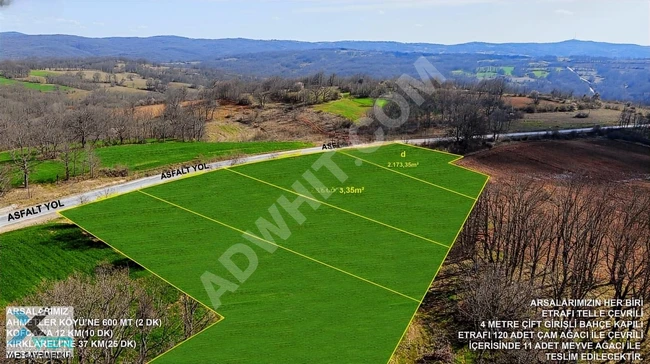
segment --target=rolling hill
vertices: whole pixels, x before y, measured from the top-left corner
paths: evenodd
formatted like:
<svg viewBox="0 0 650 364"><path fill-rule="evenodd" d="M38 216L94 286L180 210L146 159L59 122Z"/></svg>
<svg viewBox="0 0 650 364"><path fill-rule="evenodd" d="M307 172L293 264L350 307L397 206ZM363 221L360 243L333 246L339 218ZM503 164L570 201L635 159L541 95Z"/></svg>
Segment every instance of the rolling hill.
<svg viewBox="0 0 650 364"><path fill-rule="evenodd" d="M572 91L577 95L591 95L598 93L605 99L650 103L650 47L628 44L616 44L574 40L555 43L518 43L496 44L478 42L455 45L363 41L307 42L280 40L256 40L239 38L223 39L193 39L175 36L89 38L70 35L30 35L14 32L0 33L0 60L16 59L73 58L114 58L139 59L182 67L204 67L234 75L246 75L255 77L282 76L303 76L322 71L342 75L366 74L375 77L393 77L405 74L418 76L413 64L422 54L430 60L444 77L472 81L503 76L515 84L525 93L534 90L549 92L555 89Z"/></svg>
<svg viewBox="0 0 650 364"><path fill-rule="evenodd" d="M306 42L283 40L256 40L239 38L221 39L193 39L175 36L159 36L143 38L129 37L89 38L71 35L30 35L14 32L0 33L0 59L18 59L32 57L115 57L144 58L158 62L183 61L203 61L243 53L253 53L275 51L301 51L315 49L351 49L367 51L439 54L459 53L505 55L516 55L533 57L554 56L586 56L616 58L650 58L650 47L628 44L616 44L575 40L553 43L514 43L496 44L475 42L455 45L362 41Z"/></svg>

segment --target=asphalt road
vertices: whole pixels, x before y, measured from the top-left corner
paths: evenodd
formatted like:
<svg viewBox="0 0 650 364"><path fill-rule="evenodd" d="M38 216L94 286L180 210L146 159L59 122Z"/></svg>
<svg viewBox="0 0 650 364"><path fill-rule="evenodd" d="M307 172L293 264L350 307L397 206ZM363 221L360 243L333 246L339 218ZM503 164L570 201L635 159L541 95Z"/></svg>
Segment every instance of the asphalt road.
<svg viewBox="0 0 650 364"><path fill-rule="evenodd" d="M52 216L58 211L96 200L110 195L121 194L156 185L171 180L179 178L183 175L162 179L160 174L143 178L59 199L52 201L44 201L39 205L31 206L27 208L10 210L5 208L0 216L0 231L12 225ZM299 155L320 152L323 147L313 147L304 149L272 153L247 157L236 160L229 160L207 164L209 171L237 164L268 160L289 155ZM544 131L540 132L525 132L502 134L500 138L544 135L549 132ZM411 144L422 144L445 140L449 140L451 138L426 138L422 139L411 139L402 141ZM593 128L585 128L583 129L576 129L560 130L559 133L566 134L573 132L587 132ZM190 167L187 174L200 173L192 171ZM603 127L603 129L615 129L619 127Z"/></svg>

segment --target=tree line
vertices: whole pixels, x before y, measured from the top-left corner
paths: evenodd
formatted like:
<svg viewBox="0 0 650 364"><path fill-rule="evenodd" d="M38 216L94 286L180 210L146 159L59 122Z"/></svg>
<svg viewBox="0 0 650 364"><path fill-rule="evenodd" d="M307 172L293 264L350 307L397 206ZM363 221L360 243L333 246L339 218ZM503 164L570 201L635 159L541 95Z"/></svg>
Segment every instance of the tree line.
<svg viewBox="0 0 650 364"><path fill-rule="evenodd" d="M484 135L491 134L495 140L503 133L509 130L512 121L522 118L522 112L512 107L506 100L505 95L510 88L504 79L484 80L476 84L460 85L450 81L442 82L433 80L432 87L419 93L421 100L412 98L398 85L398 81L390 80L382 83L376 90L386 95L388 102L379 112L394 120L402 118L401 123L398 128L389 129L384 127L386 133L410 134L416 131L433 127L438 127L446 129L449 136L453 138L457 151L466 151L474 148ZM373 132L378 127L382 127L377 114L378 109L372 109L368 115L372 121L367 127L361 129L361 132ZM392 101L397 99L406 101L408 105L402 105L398 102ZM408 110L407 114L403 116L404 110ZM373 96L378 93L374 91Z"/></svg>
<svg viewBox="0 0 650 364"><path fill-rule="evenodd" d="M453 250L453 260L460 263L457 273L462 279L458 286L459 301L455 309L462 326L482 330L480 322L490 320L510 320L541 319L540 312L530 306L531 300L539 298L564 299L637 299L650 300L650 195L643 189L577 179L571 179L552 188L527 178L490 184L481 197L466 224ZM541 362L541 351L529 350L485 351L476 353L483 362ZM639 341L645 345L650 323L650 319L644 318L644 338ZM605 331L626 331L632 329L612 327L599 329ZM580 318L587 321L600 320L604 318ZM630 307L620 306L613 309L627 309Z"/></svg>
<svg viewBox="0 0 650 364"><path fill-rule="evenodd" d="M93 152L97 147L133 143L144 143L150 139L164 140L195 141L202 140L205 133L205 124L216 108L216 100L201 100L186 105L182 104L188 95L186 89L169 89L161 100L165 102L163 115L159 117L138 110L137 106L141 100L136 96L115 95L105 90L99 90L80 100L71 99L61 93L43 93L18 86L0 87L0 149L9 152L15 169L22 175L23 185L29 192L30 175L35 165L46 160L62 160L65 167L64 175L60 176L63 181L82 173L89 172L91 178L96 176L99 164ZM10 179L11 172L3 168L0 175L0 181ZM0 190L5 191L9 188L6 184Z"/></svg>

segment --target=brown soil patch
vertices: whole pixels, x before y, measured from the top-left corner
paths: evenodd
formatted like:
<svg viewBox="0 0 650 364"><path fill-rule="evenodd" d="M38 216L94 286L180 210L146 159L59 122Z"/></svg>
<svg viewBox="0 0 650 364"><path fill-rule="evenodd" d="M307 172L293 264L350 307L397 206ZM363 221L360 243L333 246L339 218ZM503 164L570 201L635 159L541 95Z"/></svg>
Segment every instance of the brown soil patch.
<svg viewBox="0 0 650 364"><path fill-rule="evenodd" d="M257 107L222 104L216 110L211 121L206 124L206 141L216 142L231 141L237 142L261 140L295 140L320 143L325 141L329 138L323 131L329 132L342 130L342 125L346 120L338 116L319 112L307 107L303 107L291 110L277 104L269 104L263 109ZM141 115L152 118L159 117L164 111L164 104L157 104L137 107L137 112ZM192 101L185 101L183 105L188 106Z"/></svg>
<svg viewBox="0 0 650 364"><path fill-rule="evenodd" d="M518 97L515 96L511 97L505 97L506 103L510 103L513 107L518 108L525 108L526 106L534 104L533 100L528 97ZM544 100L540 100L539 106L545 107L548 106L559 106L563 104L551 101Z"/></svg>
<svg viewBox="0 0 650 364"><path fill-rule="evenodd" d="M487 151L480 152L467 157L458 163L491 175L495 179L525 176L543 179L563 179L572 176L580 176L610 182L631 182L650 186L650 148L638 144L602 139L591 139L587 140L559 141L539 141L504 144Z"/></svg>
<svg viewBox="0 0 650 364"><path fill-rule="evenodd" d="M247 107L232 105L223 105L219 107L212 120L207 125L207 141L241 141L264 140L293 140L320 143L328 140L327 132L341 131L344 119L337 116L318 112L307 107L303 107L291 110L283 107L282 105L270 104L263 109L252 107Z"/></svg>
<svg viewBox="0 0 650 364"><path fill-rule="evenodd" d="M164 105L162 104L154 104L156 105L152 105L140 106L135 108L135 113L138 113L137 114L145 117L154 118L159 116L163 113L164 109Z"/></svg>

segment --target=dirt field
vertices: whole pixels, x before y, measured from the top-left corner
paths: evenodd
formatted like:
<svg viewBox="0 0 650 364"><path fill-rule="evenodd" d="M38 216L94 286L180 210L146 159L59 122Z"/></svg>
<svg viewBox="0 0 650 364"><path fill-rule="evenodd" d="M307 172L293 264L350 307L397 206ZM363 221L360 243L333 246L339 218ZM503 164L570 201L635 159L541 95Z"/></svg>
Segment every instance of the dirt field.
<svg viewBox="0 0 650 364"><path fill-rule="evenodd" d="M512 123L511 131L525 131L548 130L572 128L577 128L592 127L596 125L607 126L618 125L618 120L620 116L621 112L616 110L599 109L597 110L590 110L588 118L581 119L573 117L579 112L559 112L545 113L525 114L523 120L517 120Z"/></svg>
<svg viewBox="0 0 650 364"><path fill-rule="evenodd" d="M341 117L316 111L310 108L300 108L293 110L286 110L280 105L271 104L262 109L248 106L228 105L220 105L214 113L213 119L206 124L206 141L216 142L229 141L238 142L260 140L295 140L322 143L327 141L328 137L323 131L335 131L340 129L342 124L346 120ZM148 117L159 117L164 110L164 104L137 107L137 112ZM187 106L191 101L185 101L182 105Z"/></svg>
<svg viewBox="0 0 650 364"><path fill-rule="evenodd" d="M591 178L591 182L612 182L619 186L628 186L633 188L620 190L630 191L638 187L645 188L650 192L650 148L635 144L604 139L585 139L568 141L542 141L507 143L485 151L466 156L458 164L489 174L493 183L519 177L533 177L555 191L561 181L572 176L585 176ZM457 320L448 320L458 314L459 294L458 288L459 276L468 272L458 268L462 265L453 261L452 253L452 259L445 262L435 280L418 313L419 320L415 320L410 326L397 352L400 358L419 358L427 345L438 350L434 353L443 353L453 351L447 339L460 330L464 330ZM475 354L466 349L454 352L456 362L473 361ZM393 360L391 364L410 362L406 360ZM426 331L420 329L427 326L432 329Z"/></svg>
<svg viewBox="0 0 650 364"><path fill-rule="evenodd" d="M518 108L525 108L526 106L534 104L534 102L531 98L527 97L521 97L513 96L511 97L505 97L506 103L510 103L513 107ZM541 107L554 106L561 106L561 103L544 100L540 100L539 104Z"/></svg>
<svg viewBox="0 0 650 364"><path fill-rule="evenodd" d="M460 161L461 165L476 169L492 176L493 180L518 176L530 176L542 179L557 180L566 178L570 176L581 176L596 180L615 182L637 183L650 187L650 148L635 144L604 139L588 139L590 140L521 142L501 145L487 151L479 152Z"/></svg>

